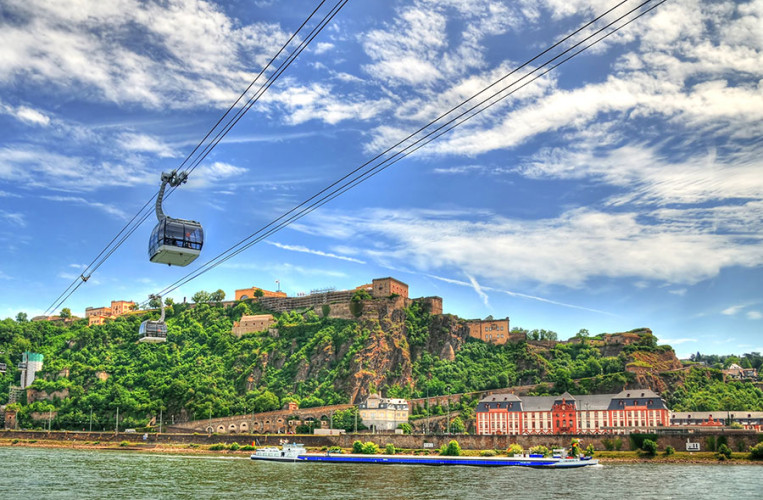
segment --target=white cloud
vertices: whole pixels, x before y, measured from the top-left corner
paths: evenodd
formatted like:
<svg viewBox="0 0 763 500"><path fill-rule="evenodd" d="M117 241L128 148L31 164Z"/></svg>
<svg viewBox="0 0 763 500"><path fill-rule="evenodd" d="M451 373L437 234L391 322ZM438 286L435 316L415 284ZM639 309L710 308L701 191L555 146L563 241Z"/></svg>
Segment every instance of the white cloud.
<svg viewBox="0 0 763 500"><path fill-rule="evenodd" d="M150 4L137 0L120 0L112 2L49 2L42 0L10 0L5 3L6 14L0 28L0 82L9 85L22 81L31 88L44 86L48 92L76 87L88 90L89 98L119 103L133 103L152 108L184 108L191 105L229 103L252 74L265 63L287 35L275 25L264 23L242 26L226 16L218 6L206 1L180 0Z"/></svg>
<svg viewBox="0 0 763 500"><path fill-rule="evenodd" d="M171 147L156 137L152 137L145 134L129 133L123 133L118 138L119 144L126 150L136 152L152 153L162 158L174 157L176 154Z"/></svg>
<svg viewBox="0 0 763 500"><path fill-rule="evenodd" d="M675 339L667 338L660 338L659 341L660 344L669 345L680 345L689 342L697 342L698 340L694 338L679 338Z"/></svg>
<svg viewBox="0 0 763 500"><path fill-rule="evenodd" d="M746 306L747 305L734 305L736 306L731 306L720 312L725 315L733 316L737 314L743 310Z"/></svg>
<svg viewBox="0 0 763 500"><path fill-rule="evenodd" d="M0 210L0 218L13 225L17 226L22 227L26 226L26 221L24 215L20 213L16 213L10 212L4 210Z"/></svg>
<svg viewBox="0 0 763 500"><path fill-rule="evenodd" d="M300 84L292 80L286 79L278 89L271 88L261 101L264 103L281 106L284 110L284 117L288 124L297 125L312 120L320 120L333 125L345 120L367 120L380 114L381 112L392 108L392 103L389 98L375 99L369 99L360 95L337 96L332 86L324 83Z"/></svg>
<svg viewBox="0 0 763 500"><path fill-rule="evenodd" d="M127 214L122 210L112 205L106 204L99 202L91 201L81 197L65 196L42 196L43 199L57 202L70 203L95 208L115 217L122 219L127 219Z"/></svg>
<svg viewBox="0 0 763 500"><path fill-rule="evenodd" d="M763 314L759 311L749 311L745 314L748 319L755 320L763 319Z"/></svg>
<svg viewBox="0 0 763 500"><path fill-rule="evenodd" d="M203 163L190 174L188 178L188 186L195 189L202 188L230 179L235 180L236 177L240 177L246 173L247 169L222 162L216 162L209 164Z"/></svg>
<svg viewBox="0 0 763 500"><path fill-rule="evenodd" d="M530 178L583 179L595 179L627 190L610 198L609 203L619 205L630 203L669 204L689 204L728 199L763 199L763 179L759 174L763 164L755 150L747 149L720 158L715 151L687 153L691 156L681 159L669 159L654 146L629 145L598 151L592 141L584 140L573 149L543 149L519 166L518 172Z"/></svg>
<svg viewBox="0 0 763 500"><path fill-rule="evenodd" d="M145 165L132 165L128 162L109 164L101 161L95 162L85 158L60 154L41 147L12 147L0 148L0 179L11 181L17 184L25 184L32 187L44 187L56 190L83 191L91 191L104 186L118 186L122 187L155 182L155 173L148 170Z"/></svg>
<svg viewBox="0 0 763 500"><path fill-rule="evenodd" d="M611 313L599 310L552 300L543 297L492 287L484 287L483 285L482 289L508 295L514 297L531 300L564 307L598 313L602 314L611 315ZM427 274L428 277L451 284L472 288L473 287L472 283L450 278L447 278L430 274Z"/></svg>
<svg viewBox="0 0 763 500"><path fill-rule="evenodd" d="M4 104L0 101L0 113L7 114L25 123L33 125L48 126L51 120L48 116L41 111L24 106L15 107Z"/></svg>
<svg viewBox="0 0 763 500"><path fill-rule="evenodd" d="M447 212L401 210L369 210L354 214L312 214L309 227L292 225L294 228L338 239L367 237L378 245L370 255L375 252L424 272L445 269L457 269L484 282L520 283L525 282L580 288L593 278L626 278L670 284L692 284L716 275L726 266L754 267L763 263L763 244L743 244L751 238L760 241L754 232L763 228L749 228L741 235L694 225L683 224L675 219L663 219L660 213L649 214L653 220L646 220L643 213L606 213L589 209L573 209L555 218L535 220L520 220L478 215L454 216ZM710 218L716 214L710 209Z"/></svg>
<svg viewBox="0 0 763 500"><path fill-rule="evenodd" d="M468 278L471 285L474 290L481 299L485 306L489 307L489 298L475 278L472 276L467 274L467 278Z"/></svg>
<svg viewBox="0 0 763 500"><path fill-rule="evenodd" d="M312 249L299 245L287 245L276 242L268 241L266 240L265 242L278 248L290 251L305 253L346 261L361 264L365 264L365 261L358 259Z"/></svg>
<svg viewBox="0 0 763 500"><path fill-rule="evenodd" d="M326 42L317 42L315 45L314 52L319 55L327 52L333 49L336 46L332 43Z"/></svg>

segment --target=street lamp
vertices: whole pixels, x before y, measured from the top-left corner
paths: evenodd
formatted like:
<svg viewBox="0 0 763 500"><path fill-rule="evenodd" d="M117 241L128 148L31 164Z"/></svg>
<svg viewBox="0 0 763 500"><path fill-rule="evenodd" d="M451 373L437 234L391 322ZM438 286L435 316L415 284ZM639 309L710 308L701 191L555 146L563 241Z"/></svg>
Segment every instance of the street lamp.
<svg viewBox="0 0 763 500"><path fill-rule="evenodd" d="M92 425L93 409L91 404L90 409L90 417L89 428L89 432L92 433Z"/></svg>

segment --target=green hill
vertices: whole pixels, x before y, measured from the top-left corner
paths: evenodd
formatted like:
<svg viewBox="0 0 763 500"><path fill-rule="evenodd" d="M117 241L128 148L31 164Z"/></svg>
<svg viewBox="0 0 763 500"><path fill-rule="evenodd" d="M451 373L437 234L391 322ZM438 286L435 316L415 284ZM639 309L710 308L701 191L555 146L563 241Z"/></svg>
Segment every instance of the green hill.
<svg viewBox="0 0 763 500"><path fill-rule="evenodd" d="M659 346L649 330L636 331L616 337L601 335L589 338L582 336L570 342L528 341L497 346L470 338L464 321L452 315L430 316L418 302L405 309L384 310L377 318L354 320L321 318L313 312L276 314L277 324L268 332L246 334L239 338L231 334L233 323L246 314L263 313L258 304L241 302L230 308L214 304L176 305L167 309L168 341L162 344L137 343L139 322L157 314L124 316L101 326L88 327L85 319L67 325L42 321L30 322L7 319L0 323L0 361L9 365L6 375L0 375L0 404L8 401L9 386L19 382L17 365L24 350L44 354L44 365L29 393L34 402L22 397L18 420L23 427L33 426L31 414L56 411L53 428L87 428L92 409L94 428L112 428L117 407L123 427L142 427L161 410L166 421L197 419L272 410L293 399L303 407L359 402L371 391L381 391L387 396L408 398L478 391L524 385L534 394L616 392L626 386L649 386L662 392L675 409L734 409L763 410L763 393L748 382L723 383L720 371L699 367L682 368L670 347Z"/></svg>

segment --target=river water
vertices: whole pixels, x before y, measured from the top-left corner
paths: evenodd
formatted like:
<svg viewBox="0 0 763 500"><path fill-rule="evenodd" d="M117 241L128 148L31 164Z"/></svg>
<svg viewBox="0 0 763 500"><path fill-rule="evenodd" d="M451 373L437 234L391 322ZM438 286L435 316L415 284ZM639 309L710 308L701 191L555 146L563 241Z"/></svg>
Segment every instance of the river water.
<svg viewBox="0 0 763 500"><path fill-rule="evenodd" d="M159 455L124 451L68 450L14 447L0 447L0 495L4 498L75 499L127 498L131 499L196 498L329 499L367 498L372 499L457 499L525 498L533 500L558 498L669 499L763 499L763 467L754 465L680 465L616 464L569 470L543 470L516 468L495 468L368 465L304 463L300 464L255 462L243 457Z"/></svg>

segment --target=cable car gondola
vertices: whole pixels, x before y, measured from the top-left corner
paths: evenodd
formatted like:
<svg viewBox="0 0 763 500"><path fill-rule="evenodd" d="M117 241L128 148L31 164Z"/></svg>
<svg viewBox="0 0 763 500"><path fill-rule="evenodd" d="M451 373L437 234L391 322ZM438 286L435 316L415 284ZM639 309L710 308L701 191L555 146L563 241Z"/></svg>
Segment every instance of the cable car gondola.
<svg viewBox="0 0 763 500"><path fill-rule="evenodd" d="M171 265L186 266L195 260L199 255L203 245L203 228L199 222L188 220L171 218L163 213L162 204L165 189L168 184L174 188L187 181L187 173L174 171L162 174L162 184L156 202L156 213L158 222L151 234L149 242L149 256L151 262Z"/></svg>
<svg viewBox="0 0 763 500"><path fill-rule="evenodd" d="M146 320L141 323L139 331L139 342L159 343L166 342L167 332L167 326L164 321L165 317L165 313L164 304L161 299L161 296L155 295L150 295L150 298L159 300L161 305L161 315L159 320Z"/></svg>

